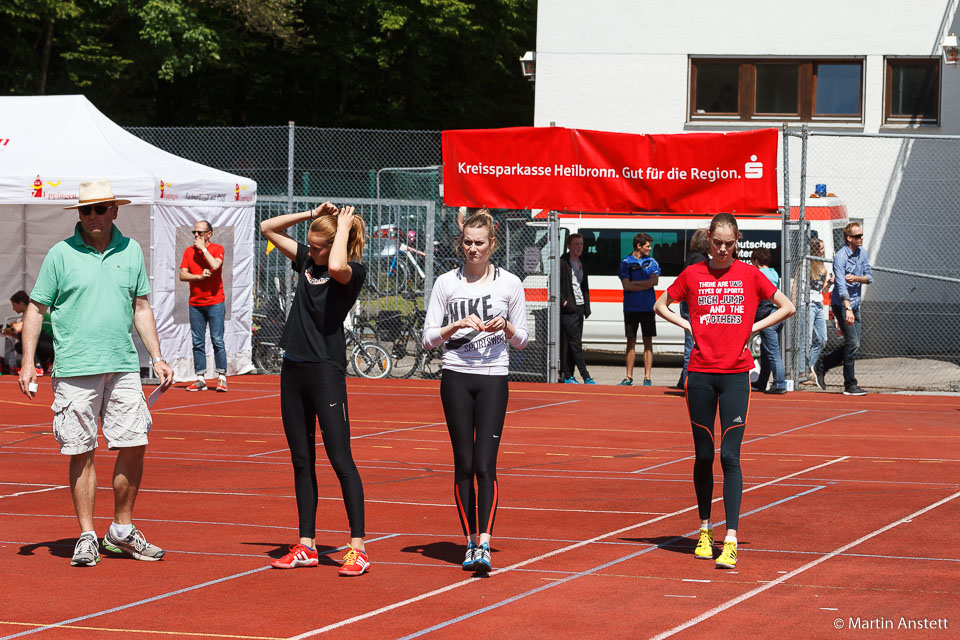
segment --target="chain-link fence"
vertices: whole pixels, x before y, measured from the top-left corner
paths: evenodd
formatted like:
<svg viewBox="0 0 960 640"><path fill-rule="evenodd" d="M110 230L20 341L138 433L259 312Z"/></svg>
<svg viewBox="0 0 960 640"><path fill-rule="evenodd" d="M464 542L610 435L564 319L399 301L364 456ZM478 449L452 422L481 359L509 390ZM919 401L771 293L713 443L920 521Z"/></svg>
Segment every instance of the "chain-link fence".
<svg viewBox="0 0 960 640"><path fill-rule="evenodd" d="M461 264L454 251L458 231L457 210L442 206L441 132L328 129L291 126L285 127L207 128L129 128L132 133L171 153L216 168L252 178L259 184L255 224L269 217L312 208L326 200L355 206L368 227L363 261L368 270L366 284L347 324L348 342L371 342L382 346L391 358L391 377L438 377L441 351L425 352L420 345L425 304L436 276ZM494 211L502 244L493 261L522 278L526 290L531 341L525 351L511 349L511 379L543 381L556 379L555 334L551 334L551 307L550 266L556 259L556 220L552 237L546 222L532 221L529 212ZM297 281L289 261L278 251L268 251L267 242L256 232L252 360L261 372L279 372L282 355L279 339ZM287 230L297 241L306 243L306 223Z"/></svg>
<svg viewBox="0 0 960 640"><path fill-rule="evenodd" d="M785 216L784 291L800 304L785 333L788 378L805 382L811 365L808 355L814 335L810 311L812 299L810 271L810 236L819 236L835 252L844 245L842 225L847 222L860 222L874 277L873 283L864 286L861 308L862 335L855 369L860 387L884 390L960 391L960 263L955 254L960 242L960 221L957 216L960 188L955 172L960 160L960 137L880 134L848 134L812 132L805 127L799 131L784 130L784 192L791 216ZM843 344L829 303L822 305L826 324L825 354ZM842 385L841 366L827 373L827 386Z"/></svg>

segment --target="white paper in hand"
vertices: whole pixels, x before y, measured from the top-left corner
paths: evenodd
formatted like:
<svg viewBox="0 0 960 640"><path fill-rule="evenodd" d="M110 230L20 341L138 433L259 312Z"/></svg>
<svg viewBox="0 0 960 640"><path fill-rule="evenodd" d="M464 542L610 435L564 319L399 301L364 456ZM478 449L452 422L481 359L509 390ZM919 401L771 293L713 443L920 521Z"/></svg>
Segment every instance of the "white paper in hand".
<svg viewBox="0 0 960 640"><path fill-rule="evenodd" d="M151 393L148 398L148 408L152 408L157 401L160 397L165 391L162 387L158 386Z"/></svg>

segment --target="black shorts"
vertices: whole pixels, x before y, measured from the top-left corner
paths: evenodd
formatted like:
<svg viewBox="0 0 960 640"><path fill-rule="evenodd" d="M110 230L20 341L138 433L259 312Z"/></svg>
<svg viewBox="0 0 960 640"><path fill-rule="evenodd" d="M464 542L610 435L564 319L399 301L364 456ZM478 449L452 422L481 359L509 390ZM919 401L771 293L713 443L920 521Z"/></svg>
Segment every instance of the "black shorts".
<svg viewBox="0 0 960 640"><path fill-rule="evenodd" d="M654 311L642 311L638 312L624 312L625 334L626 338L637 338L638 327L640 328L642 337L654 337L657 335L656 330L656 317Z"/></svg>

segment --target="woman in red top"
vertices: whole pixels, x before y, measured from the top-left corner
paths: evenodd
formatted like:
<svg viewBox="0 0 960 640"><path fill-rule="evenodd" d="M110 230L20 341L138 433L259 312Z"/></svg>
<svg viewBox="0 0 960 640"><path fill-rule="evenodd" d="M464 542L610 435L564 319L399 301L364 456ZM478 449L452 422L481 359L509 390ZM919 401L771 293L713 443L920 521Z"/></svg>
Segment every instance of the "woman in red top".
<svg viewBox="0 0 960 640"><path fill-rule="evenodd" d="M711 220L709 234L711 259L686 268L655 304L654 311L666 320L692 333L694 344L689 361L686 395L695 448L694 482L701 522L699 539L695 552L696 558L713 559L713 532L710 522L713 482L712 468L715 448L714 426L718 405L721 425L721 464L724 476L723 493L727 530L722 553L716 560L716 568L734 568L737 560L737 529L742 493L742 476L739 462L740 448L747 419L750 389L749 371L753 368L753 359L747 347L751 335L794 314L795 306L757 268L736 259L736 244L741 236L736 219L729 213L720 213ZM778 310L757 322L753 321L760 300L769 300L777 306ZM670 303L686 301L691 315L688 321L669 308Z"/></svg>

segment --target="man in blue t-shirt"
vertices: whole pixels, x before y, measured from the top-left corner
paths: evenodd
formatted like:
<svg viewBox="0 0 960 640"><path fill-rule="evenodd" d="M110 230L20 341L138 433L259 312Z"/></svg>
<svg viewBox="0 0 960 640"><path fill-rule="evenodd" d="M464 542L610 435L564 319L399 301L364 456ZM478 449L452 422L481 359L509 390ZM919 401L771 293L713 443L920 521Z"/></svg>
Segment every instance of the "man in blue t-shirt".
<svg viewBox="0 0 960 640"><path fill-rule="evenodd" d="M643 355L644 373L643 386L651 386L652 352L652 339L656 334L656 323L653 308L656 298L654 287L658 284L660 272L659 264L650 255L653 237L645 233L641 232L636 234L633 240L634 251L620 262L619 275L624 291L623 304L626 340L626 377L621 381L620 385L633 385L636 337L639 327L642 336L644 349Z"/></svg>

